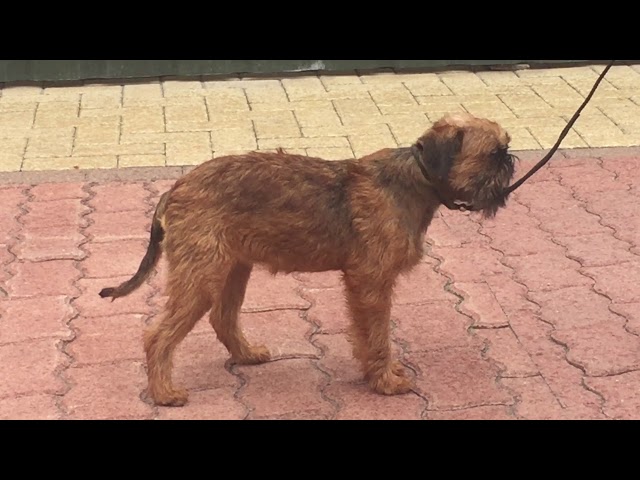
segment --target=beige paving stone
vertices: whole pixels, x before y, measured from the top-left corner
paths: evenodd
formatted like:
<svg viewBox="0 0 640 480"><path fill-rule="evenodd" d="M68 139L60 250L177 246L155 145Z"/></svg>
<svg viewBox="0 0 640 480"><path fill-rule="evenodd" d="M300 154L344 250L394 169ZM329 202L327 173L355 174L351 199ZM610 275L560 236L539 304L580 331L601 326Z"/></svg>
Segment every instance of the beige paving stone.
<svg viewBox="0 0 640 480"><path fill-rule="evenodd" d="M245 128L223 128L211 132L211 143L214 151L227 150L249 150L256 149L258 146L254 130ZM277 141L277 138L272 139Z"/></svg>
<svg viewBox="0 0 640 480"><path fill-rule="evenodd" d="M7 138L0 138L0 154L20 155L20 156L24 153L27 141L26 137L15 136Z"/></svg>
<svg viewBox="0 0 640 480"><path fill-rule="evenodd" d="M33 115L37 107L38 103L34 102L24 101L26 102L13 102L9 99L3 99L3 97L0 97L0 113L17 112L29 112Z"/></svg>
<svg viewBox="0 0 640 480"><path fill-rule="evenodd" d="M56 88L53 92L49 91L52 89L46 89L40 97L39 96L38 102L40 105L44 105L48 103L54 103L65 102L74 103L79 106L81 101L81 92L76 92L68 91L63 87L61 88Z"/></svg>
<svg viewBox="0 0 640 480"><path fill-rule="evenodd" d="M534 86L554 86L563 87L569 84L562 78L558 76L542 76L540 77L533 77L521 78L522 82L530 88Z"/></svg>
<svg viewBox="0 0 640 480"><path fill-rule="evenodd" d="M477 116L487 118L499 122L505 119L509 119L516 118L516 116L504 103L498 102L489 102L485 103L475 103L463 104L463 107L470 113Z"/></svg>
<svg viewBox="0 0 640 480"><path fill-rule="evenodd" d="M296 108L295 103L291 102L283 102L275 103L254 103L249 106L251 111L247 113L250 117L256 114L267 114L273 112L279 113L281 112L292 111Z"/></svg>
<svg viewBox="0 0 640 480"><path fill-rule="evenodd" d="M498 85L496 86L489 86L488 89L492 94L523 95L530 95L534 93L530 86L524 85Z"/></svg>
<svg viewBox="0 0 640 480"><path fill-rule="evenodd" d="M204 97L206 102L206 106L210 115L221 112L248 112L250 109L247 97L243 89L219 89L215 90L211 90L206 92Z"/></svg>
<svg viewBox="0 0 640 480"><path fill-rule="evenodd" d="M123 119L122 130L123 134L140 133L149 133L164 132L164 127L165 123L164 118L163 107L156 106L152 107L125 107L123 110Z"/></svg>
<svg viewBox="0 0 640 480"><path fill-rule="evenodd" d="M273 123L283 123L296 122L295 117L292 110L288 109L289 110L275 111L254 111L250 112L248 116L246 114L243 118L249 118L254 121L263 121Z"/></svg>
<svg viewBox="0 0 640 480"><path fill-rule="evenodd" d="M244 113L230 112L210 112L210 122L212 129L221 128L231 128L252 127L252 120L251 113L248 115Z"/></svg>
<svg viewBox="0 0 640 480"><path fill-rule="evenodd" d="M30 126L14 126L10 125L5 127L0 127L0 139L7 138L26 138L31 135L33 131Z"/></svg>
<svg viewBox="0 0 640 480"><path fill-rule="evenodd" d="M523 118L503 119L498 123L509 132L513 129L521 128L524 129L535 126L538 127L543 127L556 129L559 134L568 122L563 118L559 116L555 117L547 116L540 116L542 117Z"/></svg>
<svg viewBox="0 0 640 480"><path fill-rule="evenodd" d="M165 97L188 97L196 95L202 95L206 92L201 81L179 80L174 81L162 81L162 89Z"/></svg>
<svg viewBox="0 0 640 480"><path fill-rule="evenodd" d="M621 133L604 135L593 131L583 134L582 136L588 145L592 148L621 147L627 147L640 145L637 134L627 134Z"/></svg>
<svg viewBox="0 0 640 480"><path fill-rule="evenodd" d="M373 100L369 99L349 99L345 100L335 100L334 104L342 122L346 125L380 123L384 123L383 117Z"/></svg>
<svg viewBox="0 0 640 480"><path fill-rule="evenodd" d="M171 122L166 124L166 128L167 132L176 133L201 132L209 132L215 128L216 128L212 121L207 121L193 122L187 121L180 122Z"/></svg>
<svg viewBox="0 0 640 480"><path fill-rule="evenodd" d="M379 114L379 111L374 101L370 98L366 99L346 99L333 101L334 106L340 115L359 115L363 113Z"/></svg>
<svg viewBox="0 0 640 480"><path fill-rule="evenodd" d="M44 129L34 130L29 140L25 154L25 158L44 157L64 157L71 156L74 137L75 128L52 128L50 129Z"/></svg>
<svg viewBox="0 0 640 480"><path fill-rule="evenodd" d="M355 73L349 74L320 75L319 77L321 81L325 87L330 87L338 85L358 85L362 84L361 78Z"/></svg>
<svg viewBox="0 0 640 480"><path fill-rule="evenodd" d="M420 105L431 107L438 107L436 108L444 107L449 108L453 106L458 106L462 105L462 102L473 103L479 103L486 102L490 99L499 101L498 97L494 95L488 96L460 96L454 95L452 96L417 96L416 99Z"/></svg>
<svg viewBox="0 0 640 480"><path fill-rule="evenodd" d="M488 94L490 92L486 84L476 75L470 72L459 72L454 74L443 74L439 76L443 83L456 95L467 95Z"/></svg>
<svg viewBox="0 0 640 480"><path fill-rule="evenodd" d="M208 143L192 143L188 144L180 143L167 143L166 148L166 166L198 165L213 158L213 151Z"/></svg>
<svg viewBox="0 0 640 480"><path fill-rule="evenodd" d="M455 94L453 92L438 76L434 75L432 76L418 77L418 78L406 80L403 83L413 96L450 96Z"/></svg>
<svg viewBox="0 0 640 480"><path fill-rule="evenodd" d="M206 89L218 89L239 88L241 89L255 87L268 87L281 86L281 83L279 79L270 79L260 78L244 77L242 78L233 78L222 80L222 79L206 81L202 82Z"/></svg>
<svg viewBox="0 0 640 480"><path fill-rule="evenodd" d="M341 100L350 99L354 100L361 99L371 99L370 89L373 85L365 84L355 84L353 85L336 85L327 87L327 91L322 98L318 98L319 101L325 99L330 100Z"/></svg>
<svg viewBox="0 0 640 480"><path fill-rule="evenodd" d="M111 107L91 108L81 108L78 116L82 119L88 119L86 118L97 119L103 117L109 117L122 116L125 111L128 111L123 108L118 106Z"/></svg>
<svg viewBox="0 0 640 480"><path fill-rule="evenodd" d="M55 168L86 168L73 162L84 158L83 165L91 165L102 157L109 166L117 156L120 165L164 165L166 154L174 164L197 164L220 152L284 147L300 152L324 153L331 158L339 158L346 152L354 153L347 138L355 141L354 148L359 155L367 146L377 148L395 143L408 145L433 122L447 113L466 111L496 120L510 132L515 149L549 148L591 88L603 65L496 72L395 73L390 71L379 74L309 75L280 79L249 78L219 79L208 81L149 81L121 86L101 83L58 87L0 87L0 156L4 170L19 169L24 161L27 169L46 169L50 159ZM640 145L640 66L616 65L610 72L562 145L566 148Z"/></svg>
<svg viewBox="0 0 640 480"><path fill-rule="evenodd" d="M307 156L306 149L294 148L282 148L283 151L288 154L295 155L300 155ZM272 153L276 153L279 149L260 149L259 152Z"/></svg>
<svg viewBox="0 0 640 480"><path fill-rule="evenodd" d="M394 115L400 115L404 114L409 115L424 115L427 107L425 105L417 104L411 105L406 104L402 105L381 105L378 107L380 111L383 116Z"/></svg>
<svg viewBox="0 0 640 480"><path fill-rule="evenodd" d="M166 159L164 154L136 154L134 155L118 155L118 167L124 168L129 167L137 167L166 166Z"/></svg>
<svg viewBox="0 0 640 480"><path fill-rule="evenodd" d="M350 147L349 141L344 137L337 137L329 136L330 137L296 138L268 139L258 139L258 147L261 149L275 149L279 147L286 148L299 148L304 149L315 148L338 147Z"/></svg>
<svg viewBox="0 0 640 480"><path fill-rule="evenodd" d="M387 125L383 123L377 124L350 125L342 126L339 125L329 126L301 128L304 137L314 138L319 137L342 137L350 135L383 135L389 132Z"/></svg>
<svg viewBox="0 0 640 480"><path fill-rule="evenodd" d="M82 94L85 95L90 94L96 96L122 96L124 89L123 85L118 85L107 83L85 83L82 88Z"/></svg>
<svg viewBox="0 0 640 480"><path fill-rule="evenodd" d="M89 92L82 95L81 102L81 109L86 109L120 108L122 102L122 98L121 94L117 92L109 95L106 94Z"/></svg>
<svg viewBox="0 0 640 480"><path fill-rule="evenodd" d="M595 82L600 74L596 71L592 65L588 65L584 66L578 66L558 67L554 69L561 77L568 80L576 78L579 79L584 79L588 81Z"/></svg>
<svg viewBox="0 0 640 480"><path fill-rule="evenodd" d="M509 109L519 117L524 117L533 113L537 113L541 111L550 113L553 108L537 95L507 95L500 95L499 97Z"/></svg>
<svg viewBox="0 0 640 480"><path fill-rule="evenodd" d="M582 95L585 96L589 94L596 80L597 76L594 71L594 78L591 79L582 77L566 78L565 79L569 85L570 85ZM600 84L592 98L602 97L605 98L615 98L623 96L624 94L605 79Z"/></svg>
<svg viewBox="0 0 640 480"><path fill-rule="evenodd" d="M349 142L356 157L360 157L374 152L381 149L388 148L397 148L397 143L390 132L385 135L353 135L348 137Z"/></svg>
<svg viewBox="0 0 640 480"><path fill-rule="evenodd" d="M616 124L634 124L640 121L640 107L627 99L625 99L617 103L599 105L599 110L601 111Z"/></svg>
<svg viewBox="0 0 640 480"><path fill-rule="evenodd" d="M302 136L298 123L294 121L285 123L274 123L258 120L255 123L255 136L252 131L252 137L263 138L285 138L298 137Z"/></svg>
<svg viewBox="0 0 640 480"><path fill-rule="evenodd" d="M73 156L116 155L142 155L165 154L165 147L164 143L151 143L149 144L92 144L76 145L73 151Z"/></svg>
<svg viewBox="0 0 640 480"><path fill-rule="evenodd" d="M79 110L79 103L65 102L39 103L35 117L34 128L51 128L70 127L78 125L80 121L78 116Z"/></svg>
<svg viewBox="0 0 640 480"><path fill-rule="evenodd" d="M395 78L400 82L405 84L408 82L432 82L439 81L439 73L430 73L426 72L422 73L411 73L407 71L400 70L395 74Z"/></svg>
<svg viewBox="0 0 640 480"><path fill-rule="evenodd" d="M461 105L453 105L449 107L435 107L425 106L425 113L430 121L434 123L439 120L443 118L444 116L458 112L466 112L466 109Z"/></svg>
<svg viewBox="0 0 640 480"><path fill-rule="evenodd" d="M120 135L120 118L116 117L109 122L105 122L103 118L101 122L90 123L86 123L77 127L75 143L78 147L91 144L108 144L115 145L118 143Z"/></svg>
<svg viewBox="0 0 640 480"><path fill-rule="evenodd" d="M294 114L299 125L303 128L310 127L333 126L340 126L341 122L337 112L330 103L323 107L311 108L298 107L294 109Z"/></svg>
<svg viewBox="0 0 640 480"><path fill-rule="evenodd" d="M390 125L391 132L399 145L413 144L424 132L425 128L420 126L414 125L398 126Z"/></svg>
<svg viewBox="0 0 640 480"><path fill-rule="evenodd" d="M159 143L163 144L168 141L170 141L172 136L179 135L184 132L178 132L136 133L130 133L122 132L120 139L120 145L137 144L155 144ZM197 132L188 132L189 133L196 133Z"/></svg>
<svg viewBox="0 0 640 480"><path fill-rule="evenodd" d="M571 76L575 76L575 71L572 75L572 70L580 70L585 74L591 76L594 72L588 67L569 67L541 68L535 67L530 69L519 70L515 72L518 77L525 79L529 78L550 77Z"/></svg>
<svg viewBox="0 0 640 480"><path fill-rule="evenodd" d="M239 155L246 154L247 152L255 150L256 149L248 149L244 150L240 149L241 150L218 150L214 151L213 159L214 158L222 158L220 157ZM273 152L275 152L275 149L273 149Z"/></svg>
<svg viewBox="0 0 640 480"><path fill-rule="evenodd" d="M253 123L251 129L247 128L242 128L247 131L255 129L254 137L263 138L301 137L300 127L293 112L288 110L279 112L252 112ZM226 125L221 128L226 130Z"/></svg>
<svg viewBox="0 0 640 480"><path fill-rule="evenodd" d="M210 146L210 134L207 132L178 132L174 133L168 133L166 137L166 143L177 144L185 145L186 146L198 144L204 146Z"/></svg>
<svg viewBox="0 0 640 480"><path fill-rule="evenodd" d="M640 144L640 118L636 117L627 117L615 121L616 125L621 129L623 133L634 136L638 137Z"/></svg>
<svg viewBox="0 0 640 480"><path fill-rule="evenodd" d="M115 155L111 156L106 156L69 157L71 156L61 157L25 158L22 169L24 171L47 170L65 170L106 169L117 168L117 158Z"/></svg>
<svg viewBox="0 0 640 480"><path fill-rule="evenodd" d="M500 86L520 86L524 85L522 79L514 71L484 71L475 73L477 77L482 80L484 84L490 88Z"/></svg>
<svg viewBox="0 0 640 480"><path fill-rule="evenodd" d="M124 85L123 102L123 107L152 106L161 102L163 98L162 89L160 82L148 82L150 83Z"/></svg>
<svg viewBox="0 0 640 480"><path fill-rule="evenodd" d="M202 143L209 140L209 132L168 132L164 133L151 133L129 134L122 134L120 141L120 145L139 144L144 144L183 143L187 144L192 143Z"/></svg>
<svg viewBox="0 0 640 480"><path fill-rule="evenodd" d="M19 171L23 160L22 155L13 154L5 153L0 153L0 172L8 172Z"/></svg>
<svg viewBox="0 0 640 480"><path fill-rule="evenodd" d="M205 102L203 98L197 99L191 99L179 105L168 105L164 107L166 125L197 123L209 123L208 114Z"/></svg>
<svg viewBox="0 0 640 480"><path fill-rule="evenodd" d="M632 66L624 65L614 65L609 71L606 76L607 81L619 89L626 89L624 88L636 89L640 88L640 72L635 70ZM595 65L591 68L599 75L605 67L605 65Z"/></svg>
<svg viewBox="0 0 640 480"><path fill-rule="evenodd" d="M282 84L287 94L289 101L300 101L318 99L324 98L327 92L319 78L315 77L300 77L296 78L286 78L282 80Z"/></svg>
<svg viewBox="0 0 640 480"><path fill-rule="evenodd" d="M609 118L603 114L599 114L586 115L581 115L578 121L574 125L573 129L582 135L618 135L623 133L618 126Z"/></svg>
<svg viewBox="0 0 640 480"><path fill-rule="evenodd" d="M248 100L250 104L259 103L286 103L289 101L284 88L280 82L276 84L271 84L262 86L258 85L246 87L245 90Z"/></svg>
<svg viewBox="0 0 640 480"><path fill-rule="evenodd" d="M309 148L306 150L306 154L311 157L315 157L320 158L327 160L341 160L350 159L354 158L354 154L351 148L345 147L336 147L330 148Z"/></svg>
<svg viewBox="0 0 640 480"><path fill-rule="evenodd" d="M569 102L564 105L554 107L551 112L540 110L528 112L526 115L522 115L522 118L551 117L563 117L568 119L573 116L582 102L569 103ZM602 113L597 105L589 103L581 113L580 118L581 120L583 116L596 115L601 115Z"/></svg>
<svg viewBox="0 0 640 480"><path fill-rule="evenodd" d="M509 130L509 133L512 139L510 143L510 149L513 151L536 150L542 148L538 142L526 128L514 128Z"/></svg>
<svg viewBox="0 0 640 480"><path fill-rule="evenodd" d="M414 97L408 89L404 85L400 84L401 85L383 86L373 87L370 91L371 96L377 106L386 105L416 105L417 103Z"/></svg>
<svg viewBox="0 0 640 480"><path fill-rule="evenodd" d="M329 99L323 99L321 100L310 100L291 102L288 105L292 111L303 110L333 110L335 113L335 108L333 102Z"/></svg>
<svg viewBox="0 0 640 480"><path fill-rule="evenodd" d="M33 112L29 111L21 111L17 112L0 112L0 133L4 130L25 128L28 129L32 126L34 119Z"/></svg>
<svg viewBox="0 0 640 480"><path fill-rule="evenodd" d="M584 101L584 97L568 84L564 85L536 85L531 87L532 90L545 101L553 107L557 107L569 105L574 105L579 106Z"/></svg>
<svg viewBox="0 0 640 480"><path fill-rule="evenodd" d="M401 79L397 76L395 72L391 71L383 71L381 72L374 72L361 76L362 83L366 84L389 83L400 83Z"/></svg>
<svg viewBox="0 0 640 480"><path fill-rule="evenodd" d="M534 137L543 148L551 148L557 141L561 131L555 128L539 126L533 126L528 129ZM588 147L587 143L572 129L563 140L561 144L562 148L581 148Z"/></svg>
<svg viewBox="0 0 640 480"><path fill-rule="evenodd" d="M38 102L43 91L43 88L36 86L11 86L2 88L2 100L5 101L30 102Z"/></svg>
<svg viewBox="0 0 640 480"><path fill-rule="evenodd" d="M384 118L388 124L398 125L403 126L414 125L421 126L425 129L431 126L432 123L424 112L420 111L415 113L408 113L388 114L384 115Z"/></svg>

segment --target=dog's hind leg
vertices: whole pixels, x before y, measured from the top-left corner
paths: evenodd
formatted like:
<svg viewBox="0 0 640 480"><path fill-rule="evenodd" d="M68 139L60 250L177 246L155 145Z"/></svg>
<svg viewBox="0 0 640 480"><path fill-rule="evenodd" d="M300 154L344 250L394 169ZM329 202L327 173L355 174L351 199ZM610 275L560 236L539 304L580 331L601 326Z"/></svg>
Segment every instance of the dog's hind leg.
<svg viewBox="0 0 640 480"><path fill-rule="evenodd" d="M270 360L269 350L263 346L252 346L246 339L239 326L239 313L245 297L246 289L253 266L237 262L228 274L221 296L216 295L213 300L213 306L210 313L210 322L215 331L218 338L228 350L234 363L241 364L257 364L266 362Z"/></svg>
<svg viewBox="0 0 640 480"><path fill-rule="evenodd" d="M168 298L163 316L159 322L146 332L144 340L148 372L148 394L157 405L180 406L186 403L189 394L184 390L180 390L173 387L171 375L173 354L177 346L193 328L199 319L211 308L213 300L210 292L222 290L226 275L217 275L212 272L192 269L192 265L182 264L173 269L170 260L167 290Z"/></svg>

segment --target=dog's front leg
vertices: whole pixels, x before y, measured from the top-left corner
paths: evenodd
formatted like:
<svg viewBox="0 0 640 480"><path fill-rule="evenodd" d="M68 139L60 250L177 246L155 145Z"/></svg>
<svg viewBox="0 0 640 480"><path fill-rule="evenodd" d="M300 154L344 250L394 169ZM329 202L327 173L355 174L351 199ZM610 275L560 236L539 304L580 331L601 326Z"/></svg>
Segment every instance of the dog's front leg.
<svg viewBox="0 0 640 480"><path fill-rule="evenodd" d="M404 367L392 357L390 334L390 316L393 288L393 280L386 279L378 283L371 283L371 277L363 276L345 272L344 279L351 318L351 331L350 340L353 346L354 357L361 362L365 378L373 390L380 394L391 395L402 394L411 391L412 385Z"/></svg>

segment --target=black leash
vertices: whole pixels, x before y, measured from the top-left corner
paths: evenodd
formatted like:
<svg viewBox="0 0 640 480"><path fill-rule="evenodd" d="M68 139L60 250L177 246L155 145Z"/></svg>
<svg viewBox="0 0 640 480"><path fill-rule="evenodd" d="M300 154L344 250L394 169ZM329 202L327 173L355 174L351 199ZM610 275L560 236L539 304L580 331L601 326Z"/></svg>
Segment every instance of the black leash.
<svg viewBox="0 0 640 480"><path fill-rule="evenodd" d="M553 156L581 113L592 97L601 82L609 70L615 62L613 59L602 72L592 88L589 94L570 120L561 133L556 143L546 155L526 174L516 182L507 188L502 195L506 197L520 186L550 160L552 156Z"/></svg>
<svg viewBox="0 0 640 480"><path fill-rule="evenodd" d="M551 159L587 104L588 104L599 85L609 70L615 62L613 59L602 72L582 104L574 114L561 133L555 144L545 156L521 178L506 189L501 193L502 197L506 199L506 197L519 187ZM438 191L436 186L436 193L441 203L451 210L471 211L475 210L473 206L469 206L453 203L446 200L442 194ZM419 167L426 178L430 178L425 167L420 160L416 158Z"/></svg>

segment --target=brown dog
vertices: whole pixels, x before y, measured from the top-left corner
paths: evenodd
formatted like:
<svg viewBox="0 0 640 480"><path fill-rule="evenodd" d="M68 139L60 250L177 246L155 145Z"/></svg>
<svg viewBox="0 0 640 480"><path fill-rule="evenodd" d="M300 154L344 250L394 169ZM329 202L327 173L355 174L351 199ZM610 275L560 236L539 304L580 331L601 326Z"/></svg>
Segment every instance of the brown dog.
<svg viewBox="0 0 640 480"><path fill-rule="evenodd" d="M117 287L101 290L101 297L123 297L141 285L165 250L168 261L168 299L164 318L144 336L150 396L158 405L184 405L188 392L175 389L171 379L173 350L209 309L209 321L236 363L255 364L270 360L268 348L249 344L238 325L238 317L253 264L265 265L271 272L315 271L342 270L351 321L351 337L354 357L361 362L364 375L374 391L384 394L402 394L413 388L403 366L390 355L390 315L392 292L398 275L409 271L423 256L424 235L438 206L463 202L491 217L506 203L500 192L510 183L514 170L514 158L507 150L510 137L497 123L465 114L448 116L437 122L410 148L385 149L356 160L331 161L295 155L256 152L219 158L202 164L178 180L170 191L162 195L153 218L149 248L134 278Z"/></svg>

